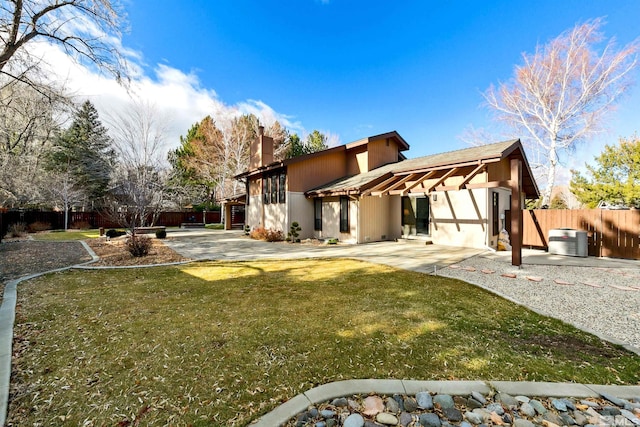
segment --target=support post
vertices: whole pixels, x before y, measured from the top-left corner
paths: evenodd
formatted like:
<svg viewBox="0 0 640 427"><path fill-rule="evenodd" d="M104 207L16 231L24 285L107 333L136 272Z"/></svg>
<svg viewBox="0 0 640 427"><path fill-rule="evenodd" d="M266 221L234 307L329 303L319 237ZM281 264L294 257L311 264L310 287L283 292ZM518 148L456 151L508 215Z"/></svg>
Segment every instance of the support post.
<svg viewBox="0 0 640 427"><path fill-rule="evenodd" d="M515 158L510 159L510 168L511 174L510 178L511 186L511 234L510 238L512 247L512 266L520 266L522 263L522 227L523 223L522 202L522 160Z"/></svg>

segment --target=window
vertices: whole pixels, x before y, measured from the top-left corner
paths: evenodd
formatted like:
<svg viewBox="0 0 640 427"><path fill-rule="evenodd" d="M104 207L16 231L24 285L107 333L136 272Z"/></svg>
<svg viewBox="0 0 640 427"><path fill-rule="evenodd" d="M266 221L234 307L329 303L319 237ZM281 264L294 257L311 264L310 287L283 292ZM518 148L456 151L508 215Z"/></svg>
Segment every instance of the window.
<svg viewBox="0 0 640 427"><path fill-rule="evenodd" d="M319 231L323 230L322 229L322 200L321 198L317 198L315 199L314 200L314 230Z"/></svg>
<svg viewBox="0 0 640 427"><path fill-rule="evenodd" d="M263 201L265 204L276 203L286 203L286 173L284 172L274 174L263 175L262 180L262 187Z"/></svg>
<svg viewBox="0 0 640 427"><path fill-rule="evenodd" d="M270 180L268 177L264 176L262 178L262 183L263 203L268 205L271 201L270 196Z"/></svg>
<svg viewBox="0 0 640 427"><path fill-rule="evenodd" d="M250 180L247 176L245 183L246 201L246 205L249 205L250 203Z"/></svg>
<svg viewBox="0 0 640 427"><path fill-rule="evenodd" d="M285 203L286 201L286 174L282 172L279 176L279 185L278 202L281 203Z"/></svg>
<svg viewBox="0 0 640 427"><path fill-rule="evenodd" d="M499 192L492 192L492 215L493 231L493 235L498 235L500 231L500 227L499 206Z"/></svg>
<svg viewBox="0 0 640 427"><path fill-rule="evenodd" d="M350 231L349 226L349 198L346 196L340 196L340 232L348 233Z"/></svg>
<svg viewBox="0 0 640 427"><path fill-rule="evenodd" d="M270 177L271 183L271 188L270 186L271 194L271 203L278 203L278 175L273 175Z"/></svg>

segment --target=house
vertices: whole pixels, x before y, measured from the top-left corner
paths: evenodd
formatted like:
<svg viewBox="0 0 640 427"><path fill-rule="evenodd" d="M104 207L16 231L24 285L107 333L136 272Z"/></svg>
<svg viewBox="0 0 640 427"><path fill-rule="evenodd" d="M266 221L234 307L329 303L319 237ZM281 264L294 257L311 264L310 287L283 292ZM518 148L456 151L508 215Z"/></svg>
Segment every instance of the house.
<svg viewBox="0 0 640 427"><path fill-rule="evenodd" d="M539 194L520 140L513 140L407 160L404 154L410 146L396 131L373 136L318 152L277 162L273 158L273 140L261 131L252 146L249 170L234 178L244 180L246 187L246 223L250 228L261 227L277 229L286 233L293 222L299 222L301 229L300 238L338 238L341 242L360 243L400 239L428 239L437 244L480 248L497 247L498 234L504 226L505 211L515 207L519 210L524 198L538 198ZM520 192L515 200L511 199L513 191Z"/></svg>

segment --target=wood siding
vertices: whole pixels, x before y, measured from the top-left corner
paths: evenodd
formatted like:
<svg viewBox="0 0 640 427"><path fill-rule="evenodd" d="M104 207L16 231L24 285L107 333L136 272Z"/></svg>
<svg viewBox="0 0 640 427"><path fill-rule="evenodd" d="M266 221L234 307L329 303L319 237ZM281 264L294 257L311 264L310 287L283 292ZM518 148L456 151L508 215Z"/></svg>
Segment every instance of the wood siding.
<svg viewBox="0 0 640 427"><path fill-rule="evenodd" d="M586 209L584 210L525 210L523 217L523 246L527 247L548 249L548 240L549 230L557 228L571 228L588 232L588 255L593 256L632 259L640 259L640 210L614 210Z"/></svg>
<svg viewBox="0 0 640 427"><path fill-rule="evenodd" d="M362 197L359 201L358 228L358 243L363 243L379 241L392 240L400 238L402 233L400 196L385 196L383 197Z"/></svg>
<svg viewBox="0 0 640 427"><path fill-rule="evenodd" d="M307 191L343 177L347 175L347 164L344 152L334 152L326 155L315 157L303 162L289 164L287 168L288 182L288 190L295 192L303 192Z"/></svg>

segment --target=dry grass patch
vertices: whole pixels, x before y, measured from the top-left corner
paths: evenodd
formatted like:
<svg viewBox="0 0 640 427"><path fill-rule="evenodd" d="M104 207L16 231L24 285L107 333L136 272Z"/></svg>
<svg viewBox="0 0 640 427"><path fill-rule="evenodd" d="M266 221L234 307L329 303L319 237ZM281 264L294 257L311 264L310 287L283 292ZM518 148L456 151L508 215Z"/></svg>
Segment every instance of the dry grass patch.
<svg viewBox="0 0 640 427"><path fill-rule="evenodd" d="M284 262L212 262L139 270L75 271L53 274L20 284L9 420L10 425L195 425L219 425L242 426L303 391L326 382L354 378L384 378L563 381L637 384L640 370L640 357L553 319L545 318L462 282L351 260L293 260Z"/></svg>
<svg viewBox="0 0 640 427"><path fill-rule="evenodd" d="M181 256L171 249L163 244L161 240L156 239L152 239L152 247L148 255L140 257L135 257L128 252L125 245L126 236L115 239L107 240L103 238L87 240L87 243L101 260L91 265L102 266L120 266L143 265L158 264L184 261L189 260Z"/></svg>

